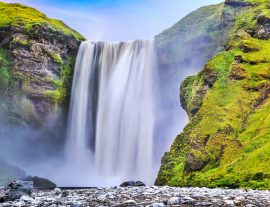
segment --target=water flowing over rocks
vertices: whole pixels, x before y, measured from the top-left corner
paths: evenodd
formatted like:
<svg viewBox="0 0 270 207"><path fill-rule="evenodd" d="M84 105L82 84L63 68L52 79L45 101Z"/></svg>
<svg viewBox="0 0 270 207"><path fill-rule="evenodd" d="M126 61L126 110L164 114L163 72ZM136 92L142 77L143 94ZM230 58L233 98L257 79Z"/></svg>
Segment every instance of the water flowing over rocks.
<svg viewBox="0 0 270 207"><path fill-rule="evenodd" d="M107 186L116 185L124 180L142 180L149 185L153 184L156 165L159 161L153 156L155 123L157 118L156 112L158 108L155 103L158 95L155 91L156 87L156 74L155 70L156 60L156 56L153 41L135 40L137 41L112 43L108 42L100 42L94 43L87 41L82 43L77 56L72 88L66 144L66 160L70 163L68 167L78 169L76 176L88 165L90 169L88 174L94 174L89 179L88 186Z"/></svg>
<svg viewBox="0 0 270 207"><path fill-rule="evenodd" d="M197 188L180 188L164 186L162 187L153 186L151 187L126 187L96 188L84 189L66 190L57 188L54 190L49 191L33 190L32 195L24 195L14 201L8 201L0 204L0 206L70 206L74 207L95 206L146 206L151 207L174 206L180 206L184 207L195 206L229 206L264 207L270 205L270 191L243 190L219 189Z"/></svg>

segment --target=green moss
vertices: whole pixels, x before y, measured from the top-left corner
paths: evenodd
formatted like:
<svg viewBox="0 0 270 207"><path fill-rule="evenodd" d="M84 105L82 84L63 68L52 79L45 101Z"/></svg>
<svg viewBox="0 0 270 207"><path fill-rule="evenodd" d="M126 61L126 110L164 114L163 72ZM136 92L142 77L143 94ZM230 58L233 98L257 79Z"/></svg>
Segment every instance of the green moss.
<svg viewBox="0 0 270 207"><path fill-rule="evenodd" d="M49 18L44 14L33 8L29 7L19 4L8 4L1 2L0 3L0 27L20 26L26 29L27 30L32 30L34 26L38 25L50 27L53 31L56 31L61 32L67 35L70 35L80 40L86 39L77 32L70 28L61 21L54 19Z"/></svg>
<svg viewBox="0 0 270 207"><path fill-rule="evenodd" d="M254 6L242 8L240 13L236 16L236 22L230 33L228 44L231 44L230 50L220 53L207 63L203 71L196 76L190 77L182 83L182 91L188 110L192 109L196 102L201 101L201 105L196 115L192 116L188 125L189 130L185 130L174 142L170 151L165 156L156 184L184 186L229 187L234 188L238 187L245 188L270 189L269 163L270 155L270 78L270 40L256 39L256 36L250 35L246 32L258 29L257 16L265 11L267 1L256 1ZM217 79L213 85L207 89L206 95L197 100L198 93L205 84L205 78L210 72L214 71L217 75Z"/></svg>
<svg viewBox="0 0 270 207"><path fill-rule="evenodd" d="M50 91L46 91L45 95L46 95L50 98L56 103L58 103L63 100L64 95L62 90L61 90L57 89L59 90Z"/></svg>
<svg viewBox="0 0 270 207"><path fill-rule="evenodd" d="M51 90L45 91L45 96L49 97L56 103L61 103L65 102L69 94L68 93L69 90L70 92L72 79L73 74L73 70L75 62L75 58L69 57L68 57L66 61L61 63L61 69L60 74L61 72L61 78L59 79L50 79L49 82L51 82L56 88L55 90Z"/></svg>
<svg viewBox="0 0 270 207"><path fill-rule="evenodd" d="M10 79L10 71L11 63L10 58L6 50L0 48L0 85L3 86L7 87L9 85Z"/></svg>
<svg viewBox="0 0 270 207"><path fill-rule="evenodd" d="M54 62L58 63L62 65L63 63L63 61L59 53L50 51L48 52L50 56L51 56L54 61Z"/></svg>
<svg viewBox="0 0 270 207"><path fill-rule="evenodd" d="M17 36L18 37L13 38L12 44L13 43L17 43L21 45L27 46L31 46L32 44L32 42L24 39L21 39L21 38Z"/></svg>

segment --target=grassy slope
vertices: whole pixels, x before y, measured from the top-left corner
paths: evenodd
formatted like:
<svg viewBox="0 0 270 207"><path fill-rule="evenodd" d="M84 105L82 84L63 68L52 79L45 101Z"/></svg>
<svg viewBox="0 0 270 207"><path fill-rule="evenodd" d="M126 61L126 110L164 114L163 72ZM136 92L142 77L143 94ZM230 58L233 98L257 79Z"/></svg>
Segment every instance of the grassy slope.
<svg viewBox="0 0 270 207"><path fill-rule="evenodd" d="M49 18L44 14L33 8L19 4L8 4L1 2L0 3L0 28L8 27L13 26L21 26L28 30L31 30L34 25L48 26L50 28L54 31L57 31L62 32L68 35L74 36L76 38L80 40L84 40L85 38L77 32L74 30L65 25L62 21L50 18Z"/></svg>
<svg viewBox="0 0 270 207"><path fill-rule="evenodd" d="M185 82L185 92L188 104L191 105L196 93L203 83L204 75L204 71L209 68L218 74L217 79L213 87L208 90L200 108L196 115L191 118L190 122L182 134L177 137L172 147L170 152L165 154L162 161L162 166L157 180L157 184L162 184L186 186L231 187L243 187L265 189L270 189L270 123L269 119L270 103L269 96L270 90L270 40L261 40L251 36L246 32L258 27L257 20L257 15L262 14L266 17L270 18L269 5L268 1L249 0L257 5L243 9L237 16L235 25L231 31L230 37L228 42L229 50L221 53L212 59L201 73L196 76L188 78ZM201 169L188 171L188 161L195 163L203 163ZM239 63L234 58L239 55L243 56L243 62Z"/></svg>
<svg viewBox="0 0 270 207"><path fill-rule="evenodd" d="M162 58L161 63L164 64L169 64L173 67L178 67L182 64L189 65L201 65L211 58L215 53L224 50L220 45L224 44L224 38L226 38L226 31L220 31L220 25L224 4L219 4L200 8L188 15L170 28L164 31L160 34L156 36L155 40L157 48L161 51ZM204 51L202 54L202 50Z"/></svg>

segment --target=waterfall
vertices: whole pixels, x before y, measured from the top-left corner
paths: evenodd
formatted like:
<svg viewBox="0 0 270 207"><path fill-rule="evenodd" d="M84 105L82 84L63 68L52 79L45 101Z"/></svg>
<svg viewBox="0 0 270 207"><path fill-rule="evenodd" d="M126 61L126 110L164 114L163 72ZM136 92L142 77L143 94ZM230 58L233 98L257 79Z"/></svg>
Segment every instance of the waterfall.
<svg viewBox="0 0 270 207"><path fill-rule="evenodd" d="M140 180L148 184L153 184L154 180L153 136L155 121L155 55L153 43L150 41L135 41L124 43L109 43L101 42L95 43L87 42L83 42L80 47L77 57L72 88L67 135L66 152L69 162L73 163L75 168L81 168L78 170L85 171L88 165L91 176L87 182L91 185L106 185L107 182L111 185L118 185L120 182L130 180Z"/></svg>

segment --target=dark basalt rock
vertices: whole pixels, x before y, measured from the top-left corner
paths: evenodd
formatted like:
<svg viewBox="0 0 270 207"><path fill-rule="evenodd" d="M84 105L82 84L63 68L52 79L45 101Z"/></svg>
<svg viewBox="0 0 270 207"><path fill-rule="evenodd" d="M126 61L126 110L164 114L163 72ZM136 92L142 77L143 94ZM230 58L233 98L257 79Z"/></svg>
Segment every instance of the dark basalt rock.
<svg viewBox="0 0 270 207"><path fill-rule="evenodd" d="M266 15L261 14L257 16L257 23L262 25L263 24L270 24L270 19L265 16Z"/></svg>
<svg viewBox="0 0 270 207"><path fill-rule="evenodd" d="M217 79L218 74L213 70L209 69L206 67L204 70L204 83L210 87L212 87L213 86Z"/></svg>
<svg viewBox="0 0 270 207"><path fill-rule="evenodd" d="M143 182L139 181L126 181L128 182L124 182L119 186L122 187L135 187L146 186Z"/></svg>
<svg viewBox="0 0 270 207"><path fill-rule="evenodd" d="M184 171L188 173L201 170L202 169L207 165L208 161L204 161L199 159L194 156L194 154L190 153L187 158L185 165Z"/></svg>
<svg viewBox="0 0 270 207"><path fill-rule="evenodd" d="M258 25L260 25L258 29L256 31L255 37L256 37L260 39L269 39L270 37L270 18L267 18L265 15L261 14L257 16L257 21Z"/></svg>
<svg viewBox="0 0 270 207"><path fill-rule="evenodd" d="M236 55L234 59L235 59L236 63L242 63L243 61L243 59L241 55Z"/></svg>
<svg viewBox="0 0 270 207"><path fill-rule="evenodd" d="M36 176L32 178L33 183L33 187L39 189L53 189L57 187L57 185L51 181L47 179L43 178L41 178Z"/></svg>

